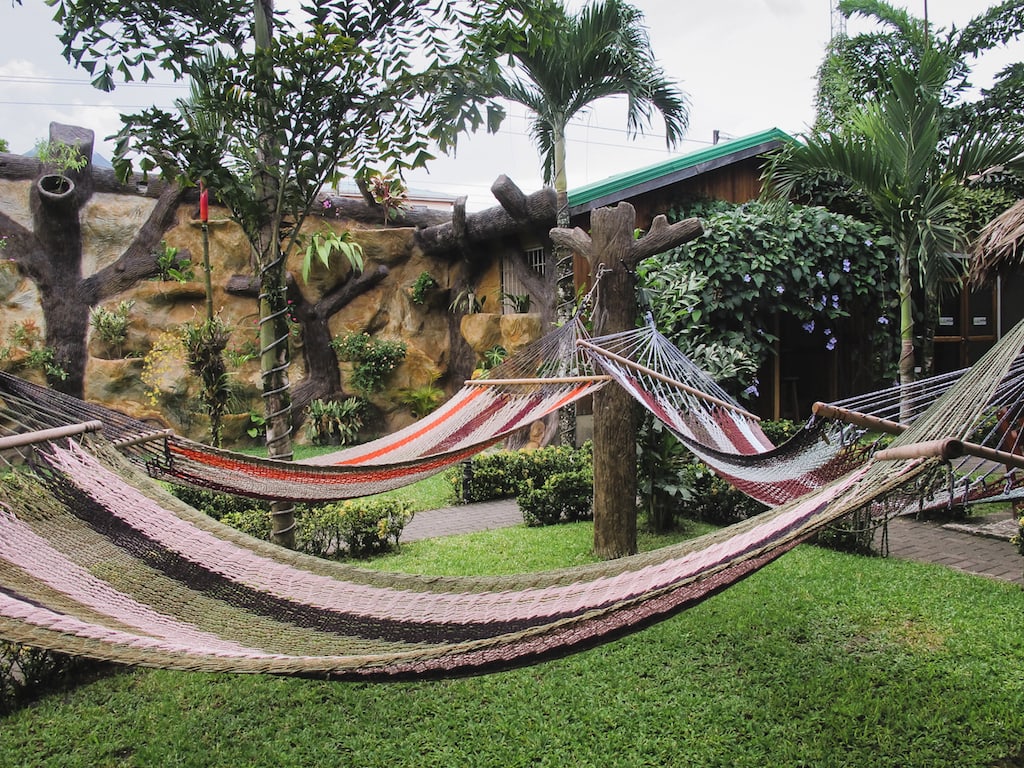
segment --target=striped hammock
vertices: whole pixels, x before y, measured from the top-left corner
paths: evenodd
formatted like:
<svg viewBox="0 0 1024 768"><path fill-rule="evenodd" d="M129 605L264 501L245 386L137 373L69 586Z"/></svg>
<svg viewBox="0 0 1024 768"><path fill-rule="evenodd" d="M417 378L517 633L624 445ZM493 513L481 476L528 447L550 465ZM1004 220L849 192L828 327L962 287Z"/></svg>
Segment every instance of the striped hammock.
<svg viewBox="0 0 1024 768"><path fill-rule="evenodd" d="M970 371L989 369L984 359L973 367L829 404L816 403L814 416L793 438L775 447L761 429L757 419L649 323L642 328L580 342L597 364L666 426L696 456L741 491L766 504L775 505L797 498L863 464L880 443L866 439L866 433L900 434ZM1019 325L1004 337L991 357L1010 358L989 403L978 413L978 418L959 439L997 451L980 462L978 456L956 457L953 488L935 495L929 503L939 505L1022 496L1014 454L1024 453L1024 412L1020 403L1024 402L1024 327Z"/></svg>
<svg viewBox="0 0 1024 768"><path fill-rule="evenodd" d="M34 471L12 470L0 476L0 638L51 650L131 664L190 670L251 672L359 679L451 675L500 669L561 655L614 638L671 615L735 583L788 550L826 524L896 493L918 493L959 442L964 450L1002 391L1024 340L1023 325L1002 340L883 451L876 452L862 466L802 496L735 525L691 541L632 557L553 572L478 579L425 577L369 571L294 553L247 537L220 524L173 498L115 449L90 437L18 436L23 440L43 440L34 450Z"/></svg>
<svg viewBox="0 0 1024 768"><path fill-rule="evenodd" d="M368 571L287 551L227 528L168 495L113 449L61 440L37 449L37 473L13 472L0 481L0 639L120 663L186 670L252 672L339 678L385 678L476 673L525 664L587 648L676 613L754 572L848 509L915 476L928 462L906 461L899 472L869 473L865 468L798 501L709 536L644 555L556 572L479 579L424 577Z"/></svg>
<svg viewBox="0 0 1024 768"><path fill-rule="evenodd" d="M380 439L299 462L262 459L213 447L161 432L154 435L151 427L106 408L74 399L5 374L0 374L0 398L7 414L18 413L14 423L36 429L75 422L102 421L104 435L127 455L146 466L151 475L169 481L261 499L319 501L359 497L407 485L449 467L601 387L608 377L590 375L589 359L575 343L587 333L578 318L529 345L490 371L489 377L468 383L440 408L410 426Z"/></svg>

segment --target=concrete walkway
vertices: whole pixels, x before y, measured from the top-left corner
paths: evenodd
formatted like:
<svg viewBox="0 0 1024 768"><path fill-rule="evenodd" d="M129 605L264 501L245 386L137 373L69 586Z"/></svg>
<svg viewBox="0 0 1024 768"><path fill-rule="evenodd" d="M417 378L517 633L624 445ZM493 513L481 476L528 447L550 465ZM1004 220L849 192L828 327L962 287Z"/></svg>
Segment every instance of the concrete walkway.
<svg viewBox="0 0 1024 768"><path fill-rule="evenodd" d="M918 520L911 516L903 516L890 521L888 529L889 557L938 564L969 573L1012 582L1024 586L1024 559L1009 540L1016 532L1017 524L1009 512L956 523ZM418 512L402 534L401 541L405 542L523 524L522 516L514 499L506 499Z"/></svg>

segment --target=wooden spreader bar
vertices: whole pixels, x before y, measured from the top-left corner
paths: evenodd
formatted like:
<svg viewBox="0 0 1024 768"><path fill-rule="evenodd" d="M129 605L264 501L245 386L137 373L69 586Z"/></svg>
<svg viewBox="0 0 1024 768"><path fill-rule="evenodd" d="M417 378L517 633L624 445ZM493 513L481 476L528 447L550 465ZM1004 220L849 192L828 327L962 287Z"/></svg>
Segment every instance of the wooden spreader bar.
<svg viewBox="0 0 1024 768"><path fill-rule="evenodd" d="M760 422L760 417L736 405L715 397L633 361L615 354L584 340L577 340L577 345L595 352L602 356L606 357L634 370L638 371L713 404L740 414L747 418Z"/></svg>
<svg viewBox="0 0 1024 768"><path fill-rule="evenodd" d="M87 432L100 431L103 427L103 423L97 420L59 427L33 431L19 434L0 437L0 450L25 446L42 442L73 436Z"/></svg>
<svg viewBox="0 0 1024 768"><path fill-rule="evenodd" d="M818 417L838 420L873 431L896 435L902 434L908 427L903 424L862 413L834 406L821 402L815 402L812 407L812 412Z"/></svg>
<svg viewBox="0 0 1024 768"><path fill-rule="evenodd" d="M165 429L144 433L133 437L120 439L112 442L113 446L119 449L130 447L147 442L162 440L174 434L173 429Z"/></svg>
<svg viewBox="0 0 1024 768"><path fill-rule="evenodd" d="M885 449L875 453L874 458L884 461L918 458L937 457L949 460L967 455L1003 464L1009 468L1024 469L1024 457L1016 454L953 438L947 438Z"/></svg>
<svg viewBox="0 0 1024 768"><path fill-rule="evenodd" d="M611 376L605 375L593 375L591 376L572 376L537 378L473 379L464 381L466 385L488 386L511 385L532 385L555 384L583 383L607 381L613 380Z"/></svg>

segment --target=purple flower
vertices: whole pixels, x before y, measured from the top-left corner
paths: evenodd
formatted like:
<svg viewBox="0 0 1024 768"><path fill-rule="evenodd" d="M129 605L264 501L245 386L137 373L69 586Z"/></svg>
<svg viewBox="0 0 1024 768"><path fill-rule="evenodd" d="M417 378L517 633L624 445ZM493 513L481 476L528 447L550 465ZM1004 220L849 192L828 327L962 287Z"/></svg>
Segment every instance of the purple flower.
<svg viewBox="0 0 1024 768"><path fill-rule="evenodd" d="M832 298L832 305L834 309L839 309L840 304L839 295L832 295L831 300Z"/></svg>
<svg viewBox="0 0 1024 768"><path fill-rule="evenodd" d="M778 294L783 294L785 289L784 288L781 284L777 285L775 289Z"/></svg>
<svg viewBox="0 0 1024 768"><path fill-rule="evenodd" d="M880 316L877 320L878 324L884 325L888 325L890 321L888 317L884 316Z"/></svg>
<svg viewBox="0 0 1024 768"><path fill-rule="evenodd" d="M812 320L807 322L802 325L803 329L808 333L812 333L814 329L815 325L814 321Z"/></svg>
<svg viewBox="0 0 1024 768"><path fill-rule="evenodd" d="M830 337L826 345L826 349L831 352L835 347L837 343L837 339L834 337Z"/></svg>
<svg viewBox="0 0 1024 768"><path fill-rule="evenodd" d="M818 272L817 270L816 276L818 280L824 280L825 277L823 271L819 270Z"/></svg>
<svg viewBox="0 0 1024 768"><path fill-rule="evenodd" d="M851 263L848 258L843 260L843 265L842 267L844 272L849 273L851 269Z"/></svg>
<svg viewBox="0 0 1024 768"><path fill-rule="evenodd" d="M330 199L326 198L323 202L322 204L324 209L331 209L332 207L332 203Z"/></svg>
<svg viewBox="0 0 1024 768"><path fill-rule="evenodd" d="M869 248L873 246L874 244L872 240L871 239L867 239L863 242L865 242L865 246L869 247Z"/></svg>
<svg viewBox="0 0 1024 768"><path fill-rule="evenodd" d="M748 274L744 274L743 278L742 278L745 283L749 283L751 280L751 276Z"/></svg>
<svg viewBox="0 0 1024 768"><path fill-rule="evenodd" d="M757 385L757 381L743 390L743 395L747 396L759 397L759 393Z"/></svg>

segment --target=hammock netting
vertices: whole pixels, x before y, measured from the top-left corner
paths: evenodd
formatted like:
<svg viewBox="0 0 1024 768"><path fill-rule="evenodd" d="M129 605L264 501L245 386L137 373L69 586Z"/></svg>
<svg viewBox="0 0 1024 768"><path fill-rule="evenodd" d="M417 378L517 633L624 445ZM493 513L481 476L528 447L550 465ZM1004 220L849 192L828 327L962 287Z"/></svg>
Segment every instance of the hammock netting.
<svg viewBox="0 0 1024 768"><path fill-rule="evenodd" d="M406 428L376 440L303 461L268 460L204 445L175 435L154 434L152 427L106 408L67 397L5 374L0 374L0 392L12 423L7 429L51 427L72 422L102 421L104 434L128 456L146 467L152 476L173 482L255 498L312 502L366 496L416 482L465 459L604 385L605 377L589 375L593 367L576 342L586 332L578 318L533 343L491 370L487 378L468 383L440 408Z"/></svg>
<svg viewBox="0 0 1024 768"><path fill-rule="evenodd" d="M693 454L738 489L769 506L783 503L825 485L861 464L879 447L879 433L901 434L971 369L961 370L815 407L822 409L796 435L776 447L760 428L758 420L650 324L640 328L580 342L605 372L670 429ZM1024 355L1015 356L982 413L954 437L1012 454L1021 452L1024 379ZM969 456L951 463L949 478L942 489L933 489L918 502L935 506L1021 496L1019 470Z"/></svg>
<svg viewBox="0 0 1024 768"><path fill-rule="evenodd" d="M880 453L834 480L748 520L691 541L636 556L559 571L492 578L444 578L375 572L298 554L246 537L178 501L103 438L83 436L46 439L32 449L32 471L7 471L0 480L0 637L36 647L131 664L195 670L269 673L339 678L388 678L463 674L505 668L584 649L674 614L747 576L832 521L895 495L919 493L918 483L931 482L946 461L922 449L919 456L884 461ZM910 451L953 436L973 437L1006 392L1005 380L1024 344L1024 323L959 378L890 445L889 452Z"/></svg>

